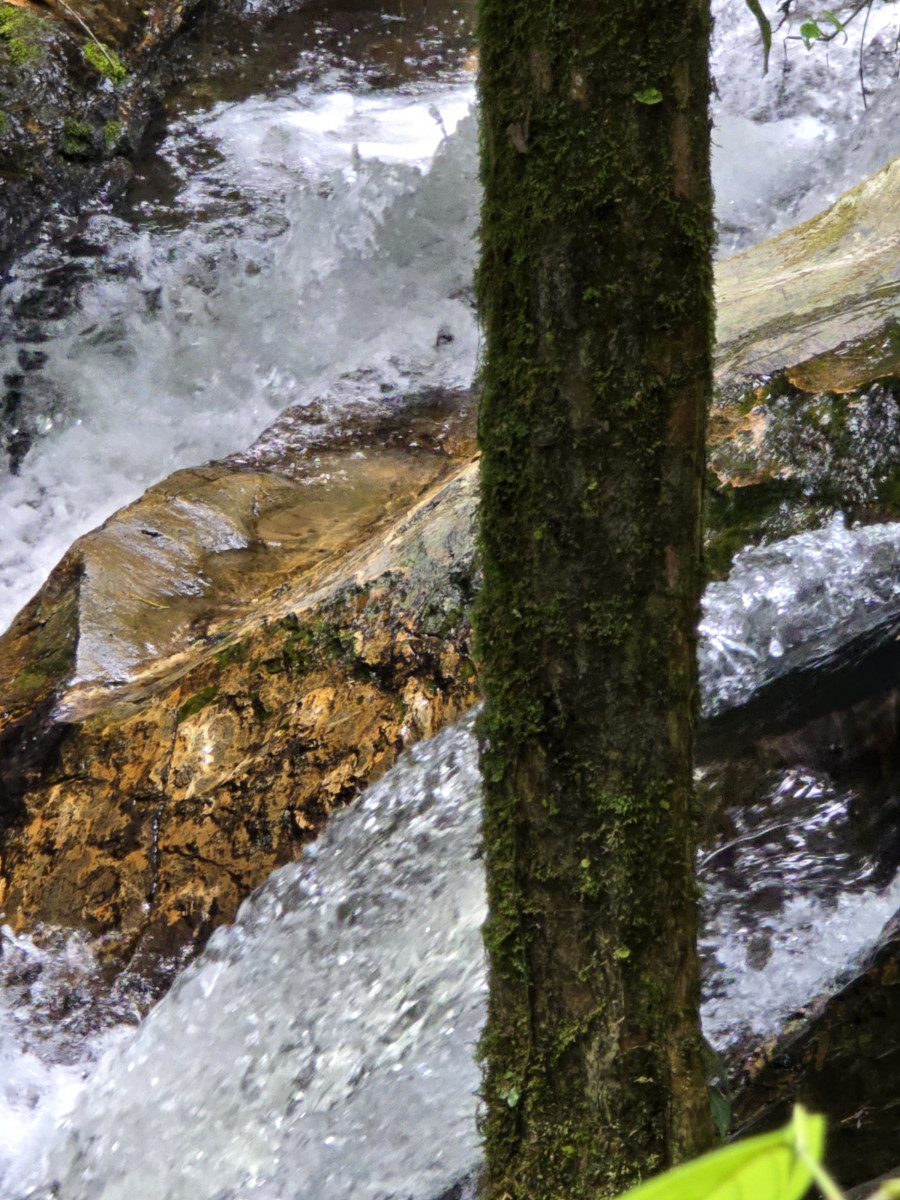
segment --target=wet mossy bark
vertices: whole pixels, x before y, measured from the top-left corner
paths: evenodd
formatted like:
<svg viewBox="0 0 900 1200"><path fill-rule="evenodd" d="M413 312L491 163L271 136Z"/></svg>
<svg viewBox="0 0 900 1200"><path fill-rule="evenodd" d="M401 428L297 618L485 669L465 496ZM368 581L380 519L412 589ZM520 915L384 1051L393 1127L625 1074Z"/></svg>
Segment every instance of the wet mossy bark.
<svg viewBox="0 0 900 1200"><path fill-rule="evenodd" d="M705 418L711 387L712 297L707 48L710 22L705 0L480 0L483 205L479 297L486 330L486 363L481 418L483 592L476 617L487 706L481 724L485 781L485 836L490 914L485 930L490 976L489 1015L483 1039L487 1195L495 1200L576 1200L609 1196L709 1144L711 1123L700 1052L690 802Z"/></svg>

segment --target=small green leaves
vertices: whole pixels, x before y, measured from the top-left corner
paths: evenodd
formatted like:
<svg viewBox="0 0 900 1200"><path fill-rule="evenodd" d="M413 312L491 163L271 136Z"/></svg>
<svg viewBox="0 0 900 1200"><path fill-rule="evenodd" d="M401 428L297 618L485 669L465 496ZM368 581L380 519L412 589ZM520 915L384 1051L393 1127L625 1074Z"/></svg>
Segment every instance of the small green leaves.
<svg viewBox="0 0 900 1200"><path fill-rule="evenodd" d="M656 88L646 88L634 93L634 99L639 103L646 105L654 105L660 103L663 97L660 91Z"/></svg>
<svg viewBox="0 0 900 1200"><path fill-rule="evenodd" d="M766 16L758 0L746 0L749 9L756 19L760 29L764 52L764 66L763 75L767 74L772 40L772 31L770 21Z"/></svg>
<svg viewBox="0 0 900 1200"><path fill-rule="evenodd" d="M822 40L828 42L844 29L844 24L831 10L824 10L819 19L809 18L800 26L799 35L804 42L808 51L814 42ZM819 20L826 20L835 28L827 33L819 24Z"/></svg>
<svg viewBox="0 0 900 1200"><path fill-rule="evenodd" d="M822 1174L819 1164L824 1148L825 1121L823 1117L809 1114L800 1106L795 1106L792 1122L783 1129L730 1145L650 1180L625 1194L620 1200L748 1200L801 1200L813 1180Z"/></svg>
<svg viewBox="0 0 900 1200"><path fill-rule="evenodd" d="M514 1108L517 1104L519 1099L519 1092L513 1085L506 1094L505 1099L507 1104L510 1108Z"/></svg>
<svg viewBox="0 0 900 1200"><path fill-rule="evenodd" d="M818 40L822 37L822 31L815 20L808 20L801 25L799 32L807 49L811 47L812 43Z"/></svg>

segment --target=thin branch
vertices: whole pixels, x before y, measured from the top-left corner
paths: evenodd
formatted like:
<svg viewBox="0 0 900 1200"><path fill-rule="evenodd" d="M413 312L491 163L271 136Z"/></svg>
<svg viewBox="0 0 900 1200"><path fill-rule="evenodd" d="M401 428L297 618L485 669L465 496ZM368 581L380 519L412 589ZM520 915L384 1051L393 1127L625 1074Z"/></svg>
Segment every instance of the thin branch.
<svg viewBox="0 0 900 1200"><path fill-rule="evenodd" d="M867 103L864 79L864 64L863 59L865 43L865 37L869 18L871 10L872 0L868 0L866 7L866 14L860 41L859 52L859 72L860 86L865 110L867 110Z"/></svg>
<svg viewBox="0 0 900 1200"><path fill-rule="evenodd" d="M106 59L112 69L116 71L120 66L117 61L113 58L106 46L97 38L93 31L83 17L79 14L64 0L56 0L62 8L79 23Z"/></svg>
<svg viewBox="0 0 900 1200"><path fill-rule="evenodd" d="M814 41L824 43L828 43L845 31L848 25L865 9L867 11L866 22L873 0L861 0L844 21L841 22L840 27L827 32L820 32ZM788 34L784 40L807 40L799 34ZM862 33L865 34L865 25ZM787 12L784 19L787 19Z"/></svg>

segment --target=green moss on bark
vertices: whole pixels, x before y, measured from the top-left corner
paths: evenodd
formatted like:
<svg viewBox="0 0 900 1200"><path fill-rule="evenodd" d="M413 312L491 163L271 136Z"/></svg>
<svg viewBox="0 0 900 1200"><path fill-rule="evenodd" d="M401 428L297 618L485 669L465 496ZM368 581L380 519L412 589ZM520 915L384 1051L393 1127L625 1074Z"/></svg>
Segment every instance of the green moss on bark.
<svg viewBox="0 0 900 1200"><path fill-rule="evenodd" d="M519 1200L608 1196L702 1146L712 1133L699 1042L690 825L692 712L696 697L693 643L699 591L700 511L706 407L711 390L712 285L706 5L652 0L559 0L481 0L482 173L485 187L478 292L488 342L481 413L483 590L476 615L486 706L481 725L486 786L485 831L490 916L485 931L492 984L483 1046L488 1195ZM662 97L652 105L634 99L652 88Z"/></svg>

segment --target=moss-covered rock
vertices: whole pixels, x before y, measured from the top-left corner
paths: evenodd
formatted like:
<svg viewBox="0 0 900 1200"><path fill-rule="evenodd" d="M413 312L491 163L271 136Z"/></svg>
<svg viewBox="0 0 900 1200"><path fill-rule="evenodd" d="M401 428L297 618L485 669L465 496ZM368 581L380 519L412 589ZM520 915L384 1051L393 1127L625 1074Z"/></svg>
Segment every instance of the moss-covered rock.
<svg viewBox="0 0 900 1200"><path fill-rule="evenodd" d="M0 94L3 98L3 154L0 158L0 260L20 249L53 199L74 206L103 188L110 194L122 188L130 174L125 160L114 156L136 145L150 112L172 74L167 51L198 5L200 0L165 0L148 8L135 0L98 0L75 7L53 0L39 8L28 0L0 1Z"/></svg>
<svg viewBox="0 0 900 1200"><path fill-rule="evenodd" d="M714 407L710 424L707 497L707 566L715 578L727 573L733 554L744 545L775 540L821 525L840 511L852 522L882 521L900 516L900 378L887 377L849 392L807 392L791 384L785 373L733 390Z"/></svg>
<svg viewBox="0 0 900 1200"><path fill-rule="evenodd" d="M122 83L128 75L128 71L114 50L100 42L90 41L83 46L83 57L90 67L100 75L111 80L115 83Z"/></svg>

